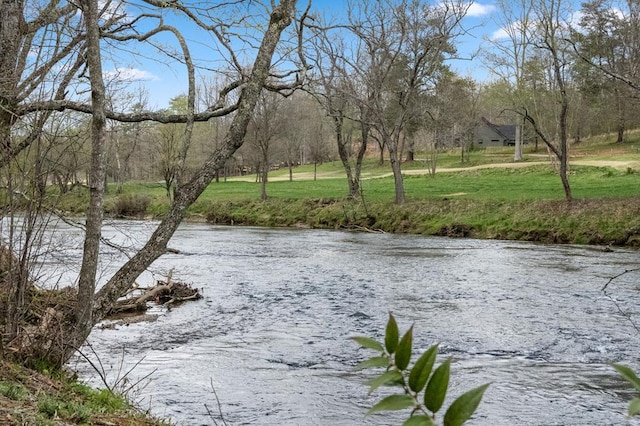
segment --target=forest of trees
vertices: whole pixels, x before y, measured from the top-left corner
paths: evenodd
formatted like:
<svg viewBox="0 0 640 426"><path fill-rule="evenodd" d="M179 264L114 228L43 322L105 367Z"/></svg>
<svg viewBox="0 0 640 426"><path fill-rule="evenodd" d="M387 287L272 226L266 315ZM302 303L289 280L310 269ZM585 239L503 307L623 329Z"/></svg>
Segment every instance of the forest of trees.
<svg viewBox="0 0 640 426"><path fill-rule="evenodd" d="M47 357L62 364L84 341L95 324L153 261L161 256L186 211L210 183L230 175L254 174L266 199L268 170L339 160L345 169L345 196L358 198L361 166L366 153L378 156L393 170L396 204L405 203L402 164L435 147L473 149L474 128L483 116L493 122L521 124L523 139L538 139L557 160L567 200L572 198L567 175L567 162L571 145L590 135L614 132L622 144L626 131L640 124L637 102L640 78L640 7L636 1L499 0L491 19L500 26L503 36L485 40L483 48L466 59L459 52L459 43L474 29L465 27L465 18L473 4L466 1L350 0L337 10L318 10L313 4L294 0L221 2L85 0L75 2L35 0L0 0L0 119L2 210L2 289L7 296L2 343L27 356ZM55 196L88 187L90 202L83 224L85 235L82 267L75 284L74 303L69 312L48 312L42 320L41 339L25 339L22 325L34 266L41 253L39 241L45 217L55 213ZM118 192L127 181L161 181L167 192L168 212L148 242L98 290L96 286L104 195L109 182ZM155 59L157 66L179 69L188 90L173 97L166 109L151 108L149 92L142 85L104 69L126 69L136 56ZM472 61L487 70L483 82L454 73L450 65L452 59ZM515 160L521 159L521 140L516 143ZM202 55L202 43L211 47Z"/></svg>

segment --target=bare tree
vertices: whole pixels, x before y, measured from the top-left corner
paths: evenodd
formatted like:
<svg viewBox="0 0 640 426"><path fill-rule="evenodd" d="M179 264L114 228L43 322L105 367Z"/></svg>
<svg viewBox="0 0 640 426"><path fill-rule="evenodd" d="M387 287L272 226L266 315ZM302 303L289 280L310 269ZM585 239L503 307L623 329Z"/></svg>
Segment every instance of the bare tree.
<svg viewBox="0 0 640 426"><path fill-rule="evenodd" d="M282 0L278 5L274 5L270 13L269 24L266 29L249 75L233 86L242 90L234 109L235 114L230 127L219 149L215 151L189 179L181 175L177 182L174 198L165 217L146 244L124 265L119 269L97 293L86 294L88 305L94 304L89 321L81 322L74 329L74 341L81 342L85 340L95 322L106 314L113 303L131 286L133 282L152 262L165 253L168 242L182 220L188 208L212 181L216 173L242 144L252 115L264 86L276 89L289 89L300 82L295 82L291 85L277 85L269 83L269 77L271 62L282 33L290 25L296 4L296 0ZM195 121L195 78L190 78L188 98L188 112L185 118L186 124L186 137L185 148L188 148L189 125ZM99 50L99 45L93 44L90 48ZM78 303L86 302L79 296ZM220 95L227 95L223 89Z"/></svg>
<svg viewBox="0 0 640 426"><path fill-rule="evenodd" d="M581 31L573 31L572 40L575 44L576 52L589 66L587 69L578 67L577 72L592 91L595 86L613 95L604 113L613 109L616 113L617 142L622 144L630 110L635 108L634 93L638 91L638 82L640 77L640 6L637 1L615 2L604 0L593 0L583 4L580 23ZM627 6L621 10L622 5ZM595 75L593 69L598 71Z"/></svg>
<svg viewBox="0 0 640 426"><path fill-rule="evenodd" d="M443 64L445 58L456 53L452 43L461 30L459 25L470 4L463 2L444 2L434 6L411 0L392 1L350 3L348 29L356 38L357 45L351 58L346 58L353 73L350 81L359 83L351 93L361 112L360 122L370 127L374 135L387 150L393 172L396 204L405 203L404 187L401 169L401 149L407 127L420 112L416 105L417 98L432 86L445 68Z"/></svg>
<svg viewBox="0 0 640 426"><path fill-rule="evenodd" d="M318 106L312 98L304 92L298 92L287 101L283 106L282 114L284 115L282 136L279 143L282 159L288 168L289 174L289 180L293 182L293 167L303 162L304 143L313 137L313 129L320 127L317 122L322 123L323 118L319 110Z"/></svg>
<svg viewBox="0 0 640 426"><path fill-rule="evenodd" d="M19 111L20 107L34 99L41 100L51 98L59 100L64 99L74 76L84 63L83 52L84 33L77 17L77 7L70 3L59 7L56 1L35 9L36 14L30 21L25 18L26 4L21 0L1 0L0 5L0 47L0 68L2 72L0 76L0 141L3 152L0 165L5 165L37 139L40 129L37 125L16 141L11 130L24 114ZM58 34L59 29L66 32L65 43L49 48L48 40L51 34ZM48 112L40 115L40 123L44 123L48 117ZM44 82L56 90L42 90ZM34 61L33 53L38 53Z"/></svg>
<svg viewBox="0 0 640 426"><path fill-rule="evenodd" d="M124 183L130 176L130 163L134 153L138 152L140 144L144 137L147 129L144 123L129 123L121 124L109 119L107 123L110 149L114 161L113 170L114 179L117 185L116 193L122 193ZM125 98L128 104L133 104L125 107L135 112L141 112L148 109L147 104L148 104L147 93L143 90L138 90L136 94L125 94L119 98ZM115 109L112 100L112 95L109 104L110 108Z"/></svg>
<svg viewBox="0 0 640 426"><path fill-rule="evenodd" d="M360 197L360 178L364 157L368 144L370 125L366 119L361 119L361 136L356 150L353 141L353 126L349 125L360 112L360 117L367 109L363 105L359 110L357 104L353 102L354 82L349 80L355 75L348 58L344 54L348 50L345 38L349 37L342 32L334 33L328 29L330 25L326 24L317 29L311 58L315 65L311 83L308 90L318 101L331 121L338 154L346 174L348 189L348 196L354 199ZM314 155L314 165L318 160L318 155ZM320 153L314 149L314 154Z"/></svg>
<svg viewBox="0 0 640 426"><path fill-rule="evenodd" d="M558 106L557 110L555 131L557 144L554 144L552 139L525 107L523 117L532 125L535 132L543 141L559 162L559 173L567 201L573 200L568 175L568 122L569 100L568 86L571 61L571 56L569 52L570 45L566 42L568 29L568 15L567 4L561 0L547 0L537 2L533 9L538 26L532 38L535 47L542 57L546 59L550 66L548 70L549 76L548 81L552 88Z"/></svg>
<svg viewBox="0 0 640 426"><path fill-rule="evenodd" d="M207 9L193 8L183 3L172 3L171 7L217 39L220 52L225 52L236 78L218 91L217 102L202 112L196 112L195 81L195 66L187 43L179 30L164 24L162 16L146 13L132 18L96 0L82 0L79 6L81 15L73 5L59 8L52 2L34 21L34 33L29 33L30 25L23 20L24 3L11 0L0 4L3 21L0 38L11 46L0 55L0 65L5 69L18 71L3 73L0 83L0 132L4 150L2 166L15 158L37 139L38 131L21 136L19 143L12 143L12 129L18 118L42 114L43 120L53 111L73 110L91 114L91 165L89 179L90 205L86 216L84 249L74 313L59 321L43 321L42 326L56 327L43 331L50 343L55 338L58 346L46 345L46 352L38 354L61 364L83 343L96 322L103 318L113 304L151 263L165 252L167 243L183 218L188 208L211 182L215 174L242 144L251 117L263 88L273 91L292 91L304 81L305 66L276 74L271 72L271 63L282 35L294 17L296 0L283 0L264 5L268 13L268 24L260 37L255 28L245 30L244 37L256 37L255 59L250 67L241 64L229 40L236 33L230 32L233 14L221 14L229 8L242 7L244 2L216 4ZM180 155L180 168L177 173L174 198L166 216L148 242L96 292L96 276L101 235L101 227L106 171L106 119L130 123L151 120L163 123L184 123ZM116 112L108 109L102 66L102 39L109 38L113 47L122 42L146 43L159 33L172 33L178 46L177 53L158 45L171 58L178 57L187 69L188 85L186 113L177 114L162 112ZM225 116L233 113L233 118L220 146L192 173L186 173L185 160L189 149L195 122ZM49 53L52 59L42 71L34 65L34 72L22 80L30 51L30 43L41 28L62 22L74 31L69 37L59 40ZM64 67L59 90L49 96L27 99L29 93L24 87L38 86L58 62L69 57L71 66ZM72 81L81 86L87 77L91 88L91 103L79 98L65 100L65 89ZM166 2L147 0L148 7L165 8ZM156 20L158 24L147 32L145 19ZM294 34L291 40L283 40L295 46L301 36ZM21 340L22 345L33 347L36 343ZM52 312L53 318L58 318L65 313ZM301 31L303 18L295 26ZM247 10L257 10L249 5Z"/></svg>
<svg viewBox="0 0 640 426"><path fill-rule="evenodd" d="M528 0L510 1L500 0L498 3L500 12L496 21L500 26L500 35L490 40L493 50L487 52L485 56L491 65L490 69L501 78L511 83L512 91L510 95L512 105L505 106L506 110L519 109L527 102L529 93L525 85L525 76L527 63L530 57L533 46L530 39L532 30L535 24L532 20L532 9L535 1ZM515 141L514 161L522 161L523 132L519 132ZM522 122L517 125L521 127Z"/></svg>
<svg viewBox="0 0 640 426"><path fill-rule="evenodd" d="M261 200L265 201L267 198L266 186L268 179L268 174L272 165L271 159L275 146L276 139L280 137L283 133L285 117L282 114L283 104L284 98L273 92L263 92L260 96L250 122L248 133L250 137L250 144L258 151L259 167L259 173L261 188Z"/></svg>

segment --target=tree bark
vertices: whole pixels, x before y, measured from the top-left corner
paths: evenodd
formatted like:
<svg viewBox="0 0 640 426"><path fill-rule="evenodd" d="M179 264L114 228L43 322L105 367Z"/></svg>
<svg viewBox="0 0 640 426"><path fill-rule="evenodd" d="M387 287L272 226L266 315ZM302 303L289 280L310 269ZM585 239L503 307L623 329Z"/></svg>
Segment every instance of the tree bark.
<svg viewBox="0 0 640 426"><path fill-rule="evenodd" d="M399 205L404 204L406 200L405 195L402 173L401 172L401 165L398 154L397 150L392 148L389 144L389 150L390 160L394 178L395 198L395 203Z"/></svg>
<svg viewBox="0 0 640 426"><path fill-rule="evenodd" d="M92 117L91 122L91 135L92 147L89 184L90 197L89 206L86 213L85 236L83 251L83 259L79 275L78 292L76 303L76 323L75 332L71 341L72 346L79 347L84 341L95 323L93 317L93 305L102 225L106 172L106 118L105 114L106 104L105 86L103 79L102 64L100 44L99 15L97 0L82 0L80 4L82 9L86 27L87 63L91 88Z"/></svg>
<svg viewBox="0 0 640 426"><path fill-rule="evenodd" d="M366 110L361 107L361 114L364 118L361 123L361 142L358 149L356 156L355 168L353 176L353 191L355 191L355 196L360 196L360 180L362 168L363 161L367 150L369 138L370 129L370 125L366 121L368 118L366 114Z"/></svg>
<svg viewBox="0 0 640 426"><path fill-rule="evenodd" d="M0 146L2 150L3 164L10 160L12 151L11 132L11 127L15 119L14 112L17 106L18 88L18 60L21 41L23 37L24 20L23 16L24 0L0 0L0 108Z"/></svg>
<svg viewBox="0 0 640 426"><path fill-rule="evenodd" d="M620 144L624 142L624 136L626 124L625 115L625 109L623 103L621 90L617 87L614 91L616 99L617 119L617 138L616 143Z"/></svg>
<svg viewBox="0 0 640 426"><path fill-rule="evenodd" d="M350 162L350 157L344 135L343 130L343 126L344 118L337 112L332 115L332 117L334 124L334 130L337 144L338 152L341 161L347 177L348 191L348 198L357 198L359 191L359 184L354 180L353 173ZM314 170L314 177L315 175L315 168Z"/></svg>
<svg viewBox="0 0 640 426"><path fill-rule="evenodd" d="M266 185L268 180L268 175L270 167L269 163L268 148L268 144L264 150L263 155L261 173L261 200L266 201L268 197L266 189Z"/></svg>
<svg viewBox="0 0 640 426"><path fill-rule="evenodd" d="M522 126L518 125L516 125L515 134L515 146L514 161L518 162L523 160L522 153L522 145L523 147L522 138Z"/></svg>
<svg viewBox="0 0 640 426"><path fill-rule="evenodd" d="M570 202L572 201L572 193L568 178L568 138L567 125L568 103L567 95L562 88L561 98L560 121L560 175L565 195L565 199Z"/></svg>

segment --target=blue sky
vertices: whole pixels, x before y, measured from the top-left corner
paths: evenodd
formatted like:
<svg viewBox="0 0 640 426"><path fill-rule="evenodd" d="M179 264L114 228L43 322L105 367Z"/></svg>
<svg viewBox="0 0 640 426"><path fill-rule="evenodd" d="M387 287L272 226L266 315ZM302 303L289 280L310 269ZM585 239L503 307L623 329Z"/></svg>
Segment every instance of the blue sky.
<svg viewBox="0 0 640 426"><path fill-rule="evenodd" d="M132 87L143 86L148 92L149 105L151 109L166 108L171 98L187 92L185 65L177 64L166 64L153 60L161 56L153 49L141 48L133 51L118 53L114 58L105 53L105 75L109 78L130 83ZM490 2L474 2L462 23L468 32L459 39L458 52L459 56L466 59L450 61L451 68L463 76L468 76L478 80L488 79L487 73L479 57L469 59L473 53L484 43L483 39L492 37L500 31L495 21L496 5ZM184 31L190 45L194 56L200 64L213 69L225 66L225 62L212 47L216 44L210 35L196 30L185 31L185 21L176 17L171 9L167 9L163 11L165 21ZM313 9L331 15L340 14L346 2L338 0L313 0ZM153 40L177 46L170 35L166 35ZM304 0L300 0L299 8L307 4Z"/></svg>

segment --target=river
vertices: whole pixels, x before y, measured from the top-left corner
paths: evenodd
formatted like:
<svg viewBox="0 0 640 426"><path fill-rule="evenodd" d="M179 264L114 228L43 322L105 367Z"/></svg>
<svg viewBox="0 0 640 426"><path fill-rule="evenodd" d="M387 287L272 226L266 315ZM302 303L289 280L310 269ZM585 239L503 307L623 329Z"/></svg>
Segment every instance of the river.
<svg viewBox="0 0 640 426"><path fill-rule="evenodd" d="M135 396L157 416L168 416L180 425L215 424L205 406L215 415L218 411L215 395L219 398L221 411L229 425L401 425L401 414L364 415L387 390L368 395L366 384L372 372L356 372L353 367L369 355L348 338L359 335L381 338L389 310L395 314L402 332L414 323L414 347L423 352L432 343L440 342L439 362L452 356L452 376L446 406L455 396L483 383L492 382L470 425L618 425L635 423L624 415L634 393L607 363L622 362L637 368L640 342L635 322L640 322L638 273L625 274L608 285L608 296L601 291L610 277L638 266L638 252L621 249L607 252L598 247L541 245L525 243L313 230L293 230L182 224L169 245L180 252L165 255L150 268L156 273L142 278L143 285L174 268L173 276L202 289L204 298L167 311L155 307L156 321L96 329L89 336L94 354L85 346L84 353L101 360L110 381L137 364L127 379L134 382L142 378ZM131 251L150 233L151 225L144 222L115 222L105 228L105 235L117 243L128 243ZM100 385L97 374L83 359L70 363L91 384ZM106 247L105 278L122 260L122 254ZM78 251L77 240L70 238L67 252Z"/></svg>

